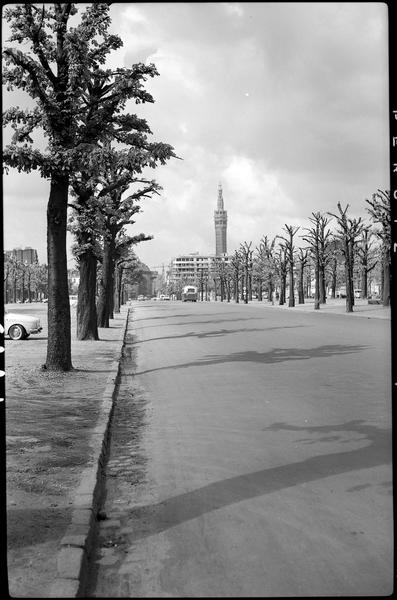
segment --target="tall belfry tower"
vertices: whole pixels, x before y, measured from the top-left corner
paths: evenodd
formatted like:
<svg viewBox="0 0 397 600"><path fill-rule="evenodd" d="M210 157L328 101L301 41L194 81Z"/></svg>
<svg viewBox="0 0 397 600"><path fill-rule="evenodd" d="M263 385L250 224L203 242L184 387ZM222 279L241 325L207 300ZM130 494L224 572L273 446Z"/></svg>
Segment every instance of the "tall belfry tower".
<svg viewBox="0 0 397 600"><path fill-rule="evenodd" d="M218 186L218 191L217 208L214 212L215 233L216 239L216 255L227 254L227 212L224 208L223 196L222 187L220 182Z"/></svg>

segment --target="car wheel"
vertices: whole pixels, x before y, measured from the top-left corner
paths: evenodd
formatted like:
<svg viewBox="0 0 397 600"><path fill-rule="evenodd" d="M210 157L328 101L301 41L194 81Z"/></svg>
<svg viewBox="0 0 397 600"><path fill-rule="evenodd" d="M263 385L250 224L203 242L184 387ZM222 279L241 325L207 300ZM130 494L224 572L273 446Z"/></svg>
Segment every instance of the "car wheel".
<svg viewBox="0 0 397 600"><path fill-rule="evenodd" d="M8 333L9 337L13 340L20 340L25 338L26 332L22 325L17 324L10 326Z"/></svg>

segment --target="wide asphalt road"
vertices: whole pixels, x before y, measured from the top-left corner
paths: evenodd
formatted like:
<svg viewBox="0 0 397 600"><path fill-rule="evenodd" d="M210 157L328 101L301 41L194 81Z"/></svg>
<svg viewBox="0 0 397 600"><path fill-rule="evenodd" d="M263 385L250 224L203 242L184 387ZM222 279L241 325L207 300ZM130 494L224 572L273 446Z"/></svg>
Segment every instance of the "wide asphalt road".
<svg viewBox="0 0 397 600"><path fill-rule="evenodd" d="M110 459L107 472L106 520L101 521L97 555L91 567L91 597L166 597L373 596L393 593L393 554L390 344L390 321L252 305L219 303L143 302L132 305L120 390L114 416Z"/></svg>

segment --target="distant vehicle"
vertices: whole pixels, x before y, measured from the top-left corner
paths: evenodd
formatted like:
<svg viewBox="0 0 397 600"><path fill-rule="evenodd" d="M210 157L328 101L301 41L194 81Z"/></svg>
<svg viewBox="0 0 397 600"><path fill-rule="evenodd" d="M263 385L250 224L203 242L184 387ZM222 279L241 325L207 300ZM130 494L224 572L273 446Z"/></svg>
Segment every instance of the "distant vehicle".
<svg viewBox="0 0 397 600"><path fill-rule="evenodd" d="M138 295L137 300L140 301L144 301L145 299L144 295Z"/></svg>
<svg viewBox="0 0 397 600"><path fill-rule="evenodd" d="M70 306L72 307L76 307L77 305L77 295L70 295L69 298Z"/></svg>
<svg viewBox="0 0 397 600"><path fill-rule="evenodd" d="M169 295L161 294L159 299L164 301L168 301L170 300L170 296Z"/></svg>
<svg viewBox="0 0 397 600"><path fill-rule="evenodd" d="M342 286L337 290L336 295L336 297L341 298L346 298L346 286Z"/></svg>
<svg viewBox="0 0 397 600"><path fill-rule="evenodd" d="M197 287L190 285L183 287L182 296L182 301L184 302L189 301L196 302L197 300Z"/></svg>
<svg viewBox="0 0 397 600"><path fill-rule="evenodd" d="M158 300L157 296L154 296L150 299L153 301L157 301Z"/></svg>
<svg viewBox="0 0 397 600"><path fill-rule="evenodd" d="M20 313L10 313L5 310L4 317L5 324L4 322L5 335L7 335L13 340L20 340L27 339L31 333L40 333L42 329L40 321L37 317Z"/></svg>
<svg viewBox="0 0 397 600"><path fill-rule="evenodd" d="M43 303L48 303L48 298L44 298L40 301Z"/></svg>
<svg viewBox="0 0 397 600"><path fill-rule="evenodd" d="M357 298L361 298L361 294L362 290L360 289L355 289L354 292L354 297Z"/></svg>

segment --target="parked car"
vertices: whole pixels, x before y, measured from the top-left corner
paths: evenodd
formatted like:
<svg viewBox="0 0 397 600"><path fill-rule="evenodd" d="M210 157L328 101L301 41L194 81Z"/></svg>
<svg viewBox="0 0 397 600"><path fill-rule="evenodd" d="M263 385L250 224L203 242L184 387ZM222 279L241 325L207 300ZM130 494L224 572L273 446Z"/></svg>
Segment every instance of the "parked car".
<svg viewBox="0 0 397 600"><path fill-rule="evenodd" d="M160 296L160 300L164 300L168 301L170 300L170 296L168 295L161 294Z"/></svg>
<svg viewBox="0 0 397 600"><path fill-rule="evenodd" d="M40 301L43 303L48 303L48 298L44 298Z"/></svg>
<svg viewBox="0 0 397 600"><path fill-rule="evenodd" d="M5 322L4 327L5 331L5 335L7 335L13 340L18 340L27 339L30 334L40 333L42 329L40 321L37 317L20 313L10 313L5 311L4 317Z"/></svg>
<svg viewBox="0 0 397 600"><path fill-rule="evenodd" d="M144 295L138 295L137 300L140 301L144 301L145 299Z"/></svg>

